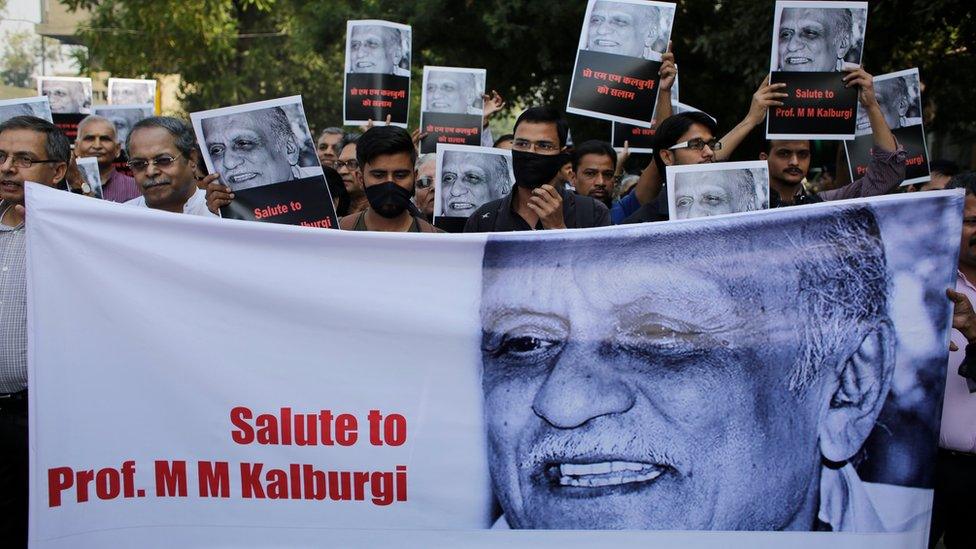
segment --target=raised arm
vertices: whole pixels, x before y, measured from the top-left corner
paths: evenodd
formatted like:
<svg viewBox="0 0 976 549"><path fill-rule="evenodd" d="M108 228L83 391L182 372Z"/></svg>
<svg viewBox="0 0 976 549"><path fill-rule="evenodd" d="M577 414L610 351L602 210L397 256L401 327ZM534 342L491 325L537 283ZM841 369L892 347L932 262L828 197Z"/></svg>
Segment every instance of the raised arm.
<svg viewBox="0 0 976 549"><path fill-rule="evenodd" d="M753 95L748 113L745 118L724 136L720 140L722 144L721 149L715 151L714 161L726 161L753 129L764 122L769 106L783 106L782 99L789 95L779 90L785 87L785 83L769 84L769 75L767 75Z"/></svg>

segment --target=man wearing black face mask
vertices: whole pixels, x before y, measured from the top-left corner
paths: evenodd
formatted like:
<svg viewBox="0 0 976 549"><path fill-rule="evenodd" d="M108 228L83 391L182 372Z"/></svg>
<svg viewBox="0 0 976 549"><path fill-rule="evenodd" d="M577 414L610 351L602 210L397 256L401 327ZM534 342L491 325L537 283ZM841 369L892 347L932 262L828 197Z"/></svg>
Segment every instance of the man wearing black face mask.
<svg viewBox="0 0 976 549"><path fill-rule="evenodd" d="M406 130L393 126L375 126L362 135L357 142L356 158L359 168L353 175L364 189L369 205L365 210L342 217L339 221L339 228L345 230L399 232L441 232L420 216L410 199L414 195L416 150L410 135Z"/></svg>
<svg viewBox="0 0 976 549"><path fill-rule="evenodd" d="M522 113L515 124L512 152L513 166L516 183L512 191L502 198L484 204L469 217L464 232L499 232L548 229L583 228L610 225L609 211L605 205L587 196L582 196L563 189L561 169L570 159L565 150L569 126L557 110L549 107L533 107Z"/></svg>

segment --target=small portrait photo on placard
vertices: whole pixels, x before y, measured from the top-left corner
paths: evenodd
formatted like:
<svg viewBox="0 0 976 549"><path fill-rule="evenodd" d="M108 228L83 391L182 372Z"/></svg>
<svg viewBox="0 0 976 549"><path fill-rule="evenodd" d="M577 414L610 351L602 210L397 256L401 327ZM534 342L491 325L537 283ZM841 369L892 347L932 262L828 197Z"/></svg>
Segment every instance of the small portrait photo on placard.
<svg viewBox="0 0 976 549"><path fill-rule="evenodd" d="M426 135L421 144L421 153L434 152L438 143L480 146L483 117L483 96L485 92L486 71L482 69L424 66L422 94L421 128Z"/></svg>
<svg viewBox="0 0 976 549"><path fill-rule="evenodd" d="M767 139L818 139L839 140L854 139L855 130L858 88L854 86L848 88L843 80L845 70L856 69L860 64L864 49L867 18L867 2L784 1L776 1L775 7L770 60L770 82L786 84L778 91L788 94L783 99L783 105L770 108L767 120Z"/></svg>
<svg viewBox="0 0 976 549"><path fill-rule="evenodd" d="M901 186L923 183L930 180L929 158L922 116L921 81L917 67L892 73L874 76L874 92L886 124L891 130L897 141L906 151L906 169L905 178ZM871 158L871 150L874 145L873 131L867 110L858 104L856 139L844 141L852 182L866 174Z"/></svg>
<svg viewBox="0 0 976 549"><path fill-rule="evenodd" d="M659 86L661 61L670 39L677 4L642 0L589 0L583 21L569 94L567 112L606 120L650 127Z"/></svg>
<svg viewBox="0 0 976 549"><path fill-rule="evenodd" d="M90 114L92 102L92 82L90 78L72 77L51 77L44 76L37 77L38 93L48 98L52 114Z"/></svg>
<svg viewBox="0 0 976 549"><path fill-rule="evenodd" d="M34 97L0 100L0 123L12 118L19 116L31 116L43 119L49 122L53 122L51 109L47 96Z"/></svg>
<svg viewBox="0 0 976 549"><path fill-rule="evenodd" d="M435 194L434 217L467 218L478 208L486 203L504 196L510 192L514 183L511 151L499 148L438 144L436 150Z"/></svg>
<svg viewBox="0 0 976 549"><path fill-rule="evenodd" d="M139 105L138 104L126 105L97 105L93 107L93 114L101 116L112 122L116 130L116 138L123 150L125 150L129 133L135 124L144 119L153 116L154 111L154 107L152 103Z"/></svg>
<svg viewBox="0 0 976 549"><path fill-rule="evenodd" d="M689 219L761 210L769 207L769 187L768 164L764 161L748 161L744 162L729 162L674 166L666 166L669 210L669 219L674 220Z"/></svg>
<svg viewBox="0 0 976 549"><path fill-rule="evenodd" d="M306 120L300 96L283 98L194 113L190 115L208 171L220 175L220 181L229 187L235 195L233 202L222 209L222 217L331 228L337 225L331 198Z"/></svg>
<svg viewBox="0 0 976 549"><path fill-rule="evenodd" d="M102 183L101 181L97 157L83 157L81 158L76 158L76 164L83 183L87 184L92 195L99 199L103 198ZM83 189L88 193L88 189Z"/></svg>
<svg viewBox="0 0 976 549"><path fill-rule="evenodd" d="M406 127L408 117L411 69L412 30L410 26L381 20L357 20L347 22L344 94L344 125L366 125L368 121L383 122L389 115L392 125Z"/></svg>
<svg viewBox="0 0 976 549"><path fill-rule="evenodd" d="M157 84L156 80L140 79L109 78L108 85L108 103L111 105L134 105L151 104L155 107L156 92Z"/></svg>

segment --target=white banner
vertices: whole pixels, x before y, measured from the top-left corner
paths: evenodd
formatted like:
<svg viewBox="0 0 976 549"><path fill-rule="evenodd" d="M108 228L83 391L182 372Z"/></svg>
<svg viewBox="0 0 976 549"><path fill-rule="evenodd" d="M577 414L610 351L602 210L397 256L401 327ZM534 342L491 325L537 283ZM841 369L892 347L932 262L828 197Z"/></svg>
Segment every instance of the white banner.
<svg viewBox="0 0 976 549"><path fill-rule="evenodd" d="M31 477L30 535L32 547L495 546L499 545L751 547L921 547L927 538L933 466L948 344L949 304L943 292L954 281L962 194L938 192L637 226L490 236L359 233L205 218L129 208L29 184L27 191Z"/></svg>

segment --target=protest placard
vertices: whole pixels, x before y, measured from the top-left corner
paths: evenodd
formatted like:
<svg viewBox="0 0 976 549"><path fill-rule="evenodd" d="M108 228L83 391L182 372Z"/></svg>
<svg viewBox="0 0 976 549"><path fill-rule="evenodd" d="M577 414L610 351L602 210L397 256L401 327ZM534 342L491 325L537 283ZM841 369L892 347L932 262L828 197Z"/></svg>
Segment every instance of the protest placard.
<svg viewBox="0 0 976 549"><path fill-rule="evenodd" d="M221 208L221 217L328 228L336 228L337 220L333 204L306 120L300 95L195 113L190 115L208 171L220 174L220 181L230 188L235 197L230 204Z"/></svg>
<svg viewBox="0 0 976 549"><path fill-rule="evenodd" d="M783 105L769 108L766 130L767 139L853 139L855 133L858 86L845 87L845 69L859 66L862 58L867 18L867 2L784 1L780 0L775 3L775 9L770 67L770 83L785 83Z"/></svg>
<svg viewBox="0 0 976 549"><path fill-rule="evenodd" d="M666 52L675 13L675 4L641 0L589 0L579 42L570 89L567 112L650 128L657 96L662 54Z"/></svg>
<svg viewBox="0 0 976 549"><path fill-rule="evenodd" d="M898 142L906 151L906 173L902 186L930 181L929 159L922 116L921 86L918 68L914 68L874 77L874 91L886 123ZM871 150L874 145L871 126L866 109L858 104L857 135L853 141L845 141L844 145L848 160L851 180L856 180L865 174L871 159Z"/></svg>
<svg viewBox="0 0 976 549"><path fill-rule="evenodd" d="M769 207L769 182L768 165L766 161L745 161L666 166L669 213L670 220L704 217L761 210Z"/></svg>
<svg viewBox="0 0 976 549"><path fill-rule="evenodd" d="M381 20L347 20L346 53L343 103L344 125L365 125L371 120L381 124L389 116L392 124L405 128L407 124L410 92L412 33L410 26Z"/></svg>
<svg viewBox="0 0 976 549"><path fill-rule="evenodd" d="M141 105L148 104L152 105L152 114L157 114L157 81L149 79L141 79L109 78L107 94L109 105Z"/></svg>
<svg viewBox="0 0 976 549"><path fill-rule="evenodd" d="M0 123L17 116L32 116L46 120L53 123L51 110L48 98L44 96L34 97L0 100Z"/></svg>
<svg viewBox="0 0 976 549"><path fill-rule="evenodd" d="M476 210L486 203L504 196L510 192L515 182L512 165L512 155L510 150L475 146L438 144L435 178L435 196L434 215L435 221L440 218L461 218L465 220Z"/></svg>
<svg viewBox="0 0 976 549"><path fill-rule="evenodd" d="M87 184L90 191L93 196L100 199L103 198L102 185L97 158L95 157L82 157L75 160L79 172L82 178L83 183Z"/></svg>
<svg viewBox="0 0 976 549"><path fill-rule="evenodd" d="M427 133L421 144L421 153L435 152L438 144L454 144L480 146L481 142L486 71L482 69L424 66L421 120L421 131Z"/></svg>
<svg viewBox="0 0 976 549"><path fill-rule="evenodd" d="M91 113L92 99L92 82L91 78L75 77L64 77L40 76L36 78L38 93L48 98L53 121L65 134L73 145L77 135L77 125L87 115Z"/></svg>

